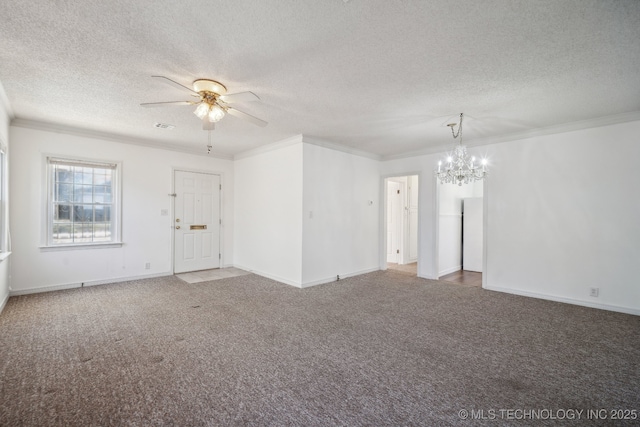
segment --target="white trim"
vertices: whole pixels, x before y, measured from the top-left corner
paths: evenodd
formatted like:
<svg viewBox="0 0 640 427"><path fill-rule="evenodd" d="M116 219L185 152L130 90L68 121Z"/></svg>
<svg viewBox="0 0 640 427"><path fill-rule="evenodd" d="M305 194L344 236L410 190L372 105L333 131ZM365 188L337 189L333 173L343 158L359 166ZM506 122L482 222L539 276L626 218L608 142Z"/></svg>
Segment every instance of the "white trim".
<svg viewBox="0 0 640 427"><path fill-rule="evenodd" d="M472 147L507 142L548 135L557 134L581 130L612 125L640 120L640 111L635 111L578 121L512 133L504 135L473 139L465 138L465 146ZM381 157L381 161L386 161L440 153L450 151L452 144L447 144L434 147L430 147L420 150L397 154L384 156Z"/></svg>
<svg viewBox="0 0 640 427"><path fill-rule="evenodd" d="M61 245L39 246L39 249L44 252L53 251L75 250L82 249L82 250L89 249L121 248L124 244L123 242L107 242L105 243L84 243Z"/></svg>
<svg viewBox="0 0 640 427"><path fill-rule="evenodd" d="M335 277L331 277L317 280L303 283L300 287L302 288L306 288L318 285L334 282L338 282ZM380 271L380 268L371 268L355 272L344 274L340 274L340 280L355 276L369 273L377 271Z"/></svg>
<svg viewBox="0 0 640 427"><path fill-rule="evenodd" d="M64 284L47 286L40 287L21 290L10 291L9 296L14 296L55 291L60 290L80 288L89 286L93 286L116 283L160 277L172 276L172 272L167 272L163 273L159 273L147 275L134 276L113 278L109 279L94 280L85 282Z"/></svg>
<svg viewBox="0 0 640 427"><path fill-rule="evenodd" d="M57 133L61 133L84 137L147 147L177 152L181 152L208 157L213 157L226 160L232 160L233 156L216 152L207 153L202 150L179 146L158 141L113 134L104 132L51 123L19 118L14 118L11 122L11 126Z"/></svg>
<svg viewBox="0 0 640 427"><path fill-rule="evenodd" d="M10 251L6 252L0 252L0 262L4 261L5 259L9 258L9 256L13 253Z"/></svg>
<svg viewBox="0 0 640 427"><path fill-rule="evenodd" d="M297 288L302 288L301 283L296 282L277 276L266 273L248 268L248 267L237 264L234 264L233 267L255 274L259 276L267 278L287 285L293 286Z"/></svg>
<svg viewBox="0 0 640 427"><path fill-rule="evenodd" d="M342 152L375 160L380 161L382 156L375 154L357 149L340 144L324 140L318 138L310 137L302 135L302 142L334 150Z"/></svg>
<svg viewBox="0 0 640 427"><path fill-rule="evenodd" d="M487 290L512 294L521 296L534 298L570 304L611 311L635 315L640 316L640 309L630 308L632 307L617 306L575 299L552 295L543 294L515 289L492 286L483 286L483 288Z"/></svg>
<svg viewBox="0 0 640 427"><path fill-rule="evenodd" d="M458 266L452 267L438 272L438 276L441 277L461 270L463 266L459 265Z"/></svg>
<svg viewBox="0 0 640 427"><path fill-rule="evenodd" d="M257 147L237 154L233 156L233 161L240 159L246 158L265 153L271 151L283 148L303 142L303 138L302 134L299 134L280 141Z"/></svg>
<svg viewBox="0 0 640 427"><path fill-rule="evenodd" d="M488 249L489 247L487 243L488 239L488 214L489 210L488 203L489 188L488 177L483 180L483 189L482 193L483 203L483 251L482 276L482 287L486 289L487 283L488 267Z"/></svg>

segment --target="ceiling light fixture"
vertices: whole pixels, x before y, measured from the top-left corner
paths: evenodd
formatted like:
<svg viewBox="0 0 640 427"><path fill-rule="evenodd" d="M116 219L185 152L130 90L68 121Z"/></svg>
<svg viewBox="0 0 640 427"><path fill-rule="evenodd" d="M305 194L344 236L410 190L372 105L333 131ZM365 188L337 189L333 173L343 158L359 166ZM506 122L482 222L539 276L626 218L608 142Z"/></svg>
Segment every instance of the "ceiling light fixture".
<svg viewBox="0 0 640 427"><path fill-rule="evenodd" d="M442 183L457 183L460 187L463 183L467 184L471 182L484 179L487 174L486 167L487 163L487 159L482 159L479 166L477 165L475 157L468 158L466 147L462 143L462 131L463 113L461 113L457 133L453 130L457 123L451 123L446 126L450 126L454 140L459 137L458 145L454 149L453 153L448 155L443 169L443 162L439 160L436 176Z"/></svg>
<svg viewBox="0 0 640 427"><path fill-rule="evenodd" d="M210 104L204 101L199 104L194 112L195 115L201 119L205 119L206 118L208 122L214 123L219 121L225 116L225 112L223 108L216 104Z"/></svg>

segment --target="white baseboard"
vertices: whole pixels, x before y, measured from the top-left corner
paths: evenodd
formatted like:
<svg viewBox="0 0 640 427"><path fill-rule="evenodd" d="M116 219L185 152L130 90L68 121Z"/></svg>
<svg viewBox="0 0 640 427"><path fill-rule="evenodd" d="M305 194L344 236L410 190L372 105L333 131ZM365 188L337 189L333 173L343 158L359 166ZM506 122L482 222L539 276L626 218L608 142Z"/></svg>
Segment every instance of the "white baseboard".
<svg viewBox="0 0 640 427"><path fill-rule="evenodd" d="M337 278L334 276L322 279L303 283L301 287L304 288L337 281ZM370 273L375 271L379 271L381 269L377 268L372 268L355 272L343 274L340 274L340 279L344 279L350 277Z"/></svg>
<svg viewBox="0 0 640 427"><path fill-rule="evenodd" d="M460 271L462 268L461 264L457 266L453 267L443 270L438 273L439 277L455 272Z"/></svg>
<svg viewBox="0 0 640 427"><path fill-rule="evenodd" d="M14 296L38 293L69 289L79 288L85 286L92 286L136 280L169 276L174 273L169 272L160 273L145 275L113 278L107 279L95 280L84 282L55 285L19 290L14 290L10 291L9 296Z"/></svg>
<svg viewBox="0 0 640 427"><path fill-rule="evenodd" d="M257 270L252 269L238 264L234 264L233 267L244 270L257 275L285 284L299 288L302 288L301 283L296 282L277 276L270 274Z"/></svg>
<svg viewBox="0 0 640 427"><path fill-rule="evenodd" d="M547 300L594 308L634 315L640 315L640 309L599 303L551 295L542 294L514 289L492 286L488 286L483 289L494 291L508 293L523 296Z"/></svg>

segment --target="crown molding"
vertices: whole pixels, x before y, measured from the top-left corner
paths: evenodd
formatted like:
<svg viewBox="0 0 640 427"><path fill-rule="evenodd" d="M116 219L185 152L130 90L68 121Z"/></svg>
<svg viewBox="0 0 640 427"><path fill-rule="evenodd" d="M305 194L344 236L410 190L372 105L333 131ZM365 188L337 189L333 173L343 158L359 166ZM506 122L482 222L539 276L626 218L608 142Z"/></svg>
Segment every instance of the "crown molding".
<svg viewBox="0 0 640 427"><path fill-rule="evenodd" d="M493 137L488 137L468 140L468 137L465 141L466 147L471 147L502 143L519 140L549 135L582 130L636 121L640 121L640 111L633 111L619 114L572 122L541 128L524 131ZM442 153L451 149L451 144L450 144L394 155L383 156L381 160L386 161L432 154Z"/></svg>
<svg viewBox="0 0 640 427"><path fill-rule="evenodd" d="M202 151L188 148L181 148L171 144L140 138L129 137L121 135L64 125L18 118L13 118L10 123L10 126L66 134L95 139L99 139L111 142L122 143L184 153L227 160L233 160L232 156L226 154L213 152L209 154Z"/></svg>

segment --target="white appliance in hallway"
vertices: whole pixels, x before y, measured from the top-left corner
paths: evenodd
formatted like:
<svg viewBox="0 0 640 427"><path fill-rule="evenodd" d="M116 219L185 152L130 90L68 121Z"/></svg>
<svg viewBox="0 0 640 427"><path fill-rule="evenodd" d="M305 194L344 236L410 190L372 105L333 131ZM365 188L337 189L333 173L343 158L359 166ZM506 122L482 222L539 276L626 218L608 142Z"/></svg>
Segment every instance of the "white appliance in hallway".
<svg viewBox="0 0 640 427"><path fill-rule="evenodd" d="M477 197L473 198L463 198L463 242L462 269L470 271L482 272L483 260L483 197Z"/></svg>

